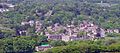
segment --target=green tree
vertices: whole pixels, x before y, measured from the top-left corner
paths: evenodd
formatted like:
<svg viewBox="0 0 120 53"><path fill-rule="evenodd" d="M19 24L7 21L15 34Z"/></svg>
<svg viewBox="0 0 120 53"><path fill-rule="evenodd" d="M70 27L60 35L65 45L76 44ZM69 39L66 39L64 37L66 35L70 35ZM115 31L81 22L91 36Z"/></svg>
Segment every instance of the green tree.
<svg viewBox="0 0 120 53"><path fill-rule="evenodd" d="M52 41L51 40L50 45L55 47L58 46L63 46L67 45L66 42L65 42L61 40L54 40L56 41Z"/></svg>

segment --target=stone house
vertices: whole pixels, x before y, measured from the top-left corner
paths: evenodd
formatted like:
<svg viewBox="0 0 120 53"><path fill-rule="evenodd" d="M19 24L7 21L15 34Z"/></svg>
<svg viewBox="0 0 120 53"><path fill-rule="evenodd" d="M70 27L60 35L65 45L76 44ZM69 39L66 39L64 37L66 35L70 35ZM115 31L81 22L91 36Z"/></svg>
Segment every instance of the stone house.
<svg viewBox="0 0 120 53"><path fill-rule="evenodd" d="M31 21L25 21L21 22L21 25L28 25L33 26L34 24L34 20L29 20Z"/></svg>
<svg viewBox="0 0 120 53"><path fill-rule="evenodd" d="M53 47L49 46L36 46L35 49L37 51L45 51Z"/></svg>
<svg viewBox="0 0 120 53"><path fill-rule="evenodd" d="M85 39L82 37L75 36L70 36L70 41L81 40Z"/></svg>
<svg viewBox="0 0 120 53"><path fill-rule="evenodd" d="M120 30L118 29L106 29L106 32L109 33L120 33Z"/></svg>
<svg viewBox="0 0 120 53"><path fill-rule="evenodd" d="M25 30L19 31L19 34L22 35L26 35L27 33L27 31Z"/></svg>
<svg viewBox="0 0 120 53"><path fill-rule="evenodd" d="M29 23L30 26L34 26L34 21L32 20L30 20Z"/></svg>
<svg viewBox="0 0 120 53"><path fill-rule="evenodd" d="M115 33L119 33L119 29L115 29L113 30Z"/></svg>
<svg viewBox="0 0 120 53"><path fill-rule="evenodd" d="M21 25L28 25L30 23L28 22L25 21L21 22Z"/></svg>
<svg viewBox="0 0 120 53"><path fill-rule="evenodd" d="M35 26L36 32L40 32L41 30L42 25L40 21L35 21Z"/></svg>
<svg viewBox="0 0 120 53"><path fill-rule="evenodd" d="M48 35L48 39L53 40L61 40L62 39L62 35Z"/></svg>
<svg viewBox="0 0 120 53"><path fill-rule="evenodd" d="M70 41L70 36L68 36L64 35L63 37L62 35L62 41L66 41L64 42Z"/></svg>

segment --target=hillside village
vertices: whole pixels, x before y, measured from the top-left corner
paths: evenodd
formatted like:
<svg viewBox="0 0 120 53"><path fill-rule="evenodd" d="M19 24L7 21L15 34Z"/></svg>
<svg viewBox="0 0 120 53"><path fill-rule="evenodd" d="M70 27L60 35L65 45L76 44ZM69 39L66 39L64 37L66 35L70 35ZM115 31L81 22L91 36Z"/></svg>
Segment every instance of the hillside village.
<svg viewBox="0 0 120 53"><path fill-rule="evenodd" d="M23 2L20 0L21 3L18 2L17 4L12 1L13 3L10 4L8 0L8 3L0 3L0 11L1 15L0 24L0 49L3 48L0 51L4 51L4 50L9 53L25 53L40 52L44 52L48 51L52 53L51 50L54 49L58 48L59 51L59 47L62 52L55 50L55 53L57 52L60 53L64 53L64 49L67 52L71 51L73 46L73 50L81 49L76 52L78 52L79 51L82 53L81 50L82 52L82 47L84 48L85 46L85 53L90 52L88 51L94 49L94 47L97 48L94 52L95 53L102 51L115 51L119 50L119 45L120 43L118 42L120 37L120 15L119 11L120 12L118 8L120 8L119 3L108 1L103 1L101 0L97 1L97 0L92 2L88 0L80 0L82 1L77 0L72 3L71 4L72 0L68 1L62 0L59 1L55 0L55 2L54 2L51 0L47 3L46 0L34 0L36 1L30 0L26 0ZM111 44L113 44L114 42L115 46ZM5 47L1 47L1 45L3 46ZM71 53L75 53L75 52L71 52ZM62 43L61 44L61 45L58 44ZM115 48L116 46L117 48L117 49ZM115 50L113 49L114 47L115 49ZM44 2L46 3L41 3ZM57 46L54 45L56 44ZM53 42L53 46L52 44Z"/></svg>
<svg viewBox="0 0 120 53"><path fill-rule="evenodd" d="M40 20L33 20L25 21L21 22L21 26L24 26L29 25L31 27L35 27L35 31L36 35L40 35L41 34L47 36L47 40L61 40L66 42L70 41L83 40L93 40L101 38L105 38L107 35L107 33L120 33L120 29L119 28L113 29L105 29L101 27L93 22L86 20L81 21L81 23L76 25L75 26L74 21L71 21L71 24L61 25L60 23L56 23L52 25L45 27L44 31L42 28L44 24L43 25L42 20L46 19L44 17L50 18L49 17L53 16L54 12L55 11L50 10L48 11L40 10L36 10L35 12L38 17L42 17L41 18ZM54 48L52 46L48 45L43 45L39 46L36 46L36 49L34 50L39 51L45 51L50 48ZM97 3L97 5L100 5L102 7L110 7L110 4L106 3L103 3L101 0L101 3ZM22 30L18 31L20 35L25 35L27 34L27 30Z"/></svg>
<svg viewBox="0 0 120 53"><path fill-rule="evenodd" d="M24 25L29 24L31 26L35 25L35 27L36 33L43 32L41 33L49 37L48 38L48 39L61 40L65 41L76 40L80 40L85 39L92 40L96 38L99 38L107 36L106 35L106 33L120 33L120 29L107 29L101 28L97 25L93 23L95 22L90 22L83 20L85 21L83 21L78 25L77 26L72 24L71 25L67 25L65 26L58 24L60 23L53 24L55 25L49 26L47 27L44 32L40 30L42 29L41 26L42 28L42 23L41 25L40 21L34 21L32 20L28 22L22 22L21 25ZM20 35L21 33L22 32L28 32L26 31L20 31ZM64 39L65 38L67 39Z"/></svg>
<svg viewBox="0 0 120 53"><path fill-rule="evenodd" d="M81 40L94 40L98 38L102 38L106 37L106 33L120 33L120 29L106 29L102 28L95 24L93 23L95 22L89 22L85 20L80 23L79 25L75 25L73 24L64 26L59 24L60 23L57 23L51 26L46 27L45 31L40 30L42 29L41 26L42 28L42 23L39 21L35 21L31 20L27 22L22 22L21 25L23 25L23 26L27 24L29 24L31 26L35 25L35 27L36 33L43 32L40 34L42 34L48 37L47 39L50 40L61 40L66 42L70 41ZM51 48L50 46L46 46L44 47L40 46L36 49L37 51L41 50ZM19 31L19 32L22 36L22 32L24 34L28 32L24 30L23 31ZM37 35L39 35L38 33ZM42 48L44 49L41 49Z"/></svg>

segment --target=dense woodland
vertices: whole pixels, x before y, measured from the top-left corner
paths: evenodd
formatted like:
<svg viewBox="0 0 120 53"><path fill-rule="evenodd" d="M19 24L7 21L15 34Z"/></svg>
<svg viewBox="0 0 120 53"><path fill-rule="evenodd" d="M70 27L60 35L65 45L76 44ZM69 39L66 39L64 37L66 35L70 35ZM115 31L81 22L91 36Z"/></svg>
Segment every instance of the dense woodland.
<svg viewBox="0 0 120 53"><path fill-rule="evenodd" d="M93 22L102 28L109 29L119 29L120 27L120 0L103 0L103 3L108 3L112 6L109 7L97 5L96 3L100 3L102 1L100 0L8 0L0 0L0 3L4 3L4 2L16 5L14 9L14 10L7 12L0 13L0 53L31 53L35 52L34 47L35 49L35 46L40 44L43 40L46 40L46 37L42 35L36 35L35 28L34 28L35 26L32 27L28 25L22 26L21 27L21 23L22 21L37 20L41 21L43 25L42 26L42 30L43 32L46 28L48 26L52 25L56 23L63 25L71 24L71 22L74 22L75 25L78 25L83 20L91 21ZM42 52L37 52L40 53L95 53L107 51L110 52L110 51L113 52L120 51L120 34L112 33L111 34L107 34L107 37L98 39L93 41L84 41L86 40L80 41L74 41L66 42L59 40L61 41L48 41L51 45L55 47L56 48L49 49L48 51ZM18 30L28 30L27 35L20 35L18 34ZM44 16L44 14L51 10L52 12L53 10L52 16ZM43 14L39 15L35 13L39 13L40 12ZM110 37L114 37L115 38L110 38Z"/></svg>

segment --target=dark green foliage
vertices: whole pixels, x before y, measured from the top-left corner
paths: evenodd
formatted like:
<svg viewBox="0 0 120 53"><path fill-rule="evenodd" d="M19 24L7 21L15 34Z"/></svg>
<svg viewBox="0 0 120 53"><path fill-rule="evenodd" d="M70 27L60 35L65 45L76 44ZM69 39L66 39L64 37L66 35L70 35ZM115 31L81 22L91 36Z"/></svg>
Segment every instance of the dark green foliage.
<svg viewBox="0 0 120 53"><path fill-rule="evenodd" d="M3 52L7 53L11 52L12 53L17 52L15 53L24 52L33 52L34 46L35 48L35 42L36 44L35 39L34 41L32 37L14 37L16 38L12 38L8 39L10 38L2 39L0 41L0 49L1 47L0 51Z"/></svg>
<svg viewBox="0 0 120 53"><path fill-rule="evenodd" d="M54 40L56 41L52 41L51 40L50 45L54 47L59 46L63 46L67 45L66 42L65 42L61 40Z"/></svg>
<svg viewBox="0 0 120 53"><path fill-rule="evenodd" d="M38 35L40 36L37 36L37 45L39 45L43 42L49 42L47 40L47 36L42 35Z"/></svg>
<svg viewBox="0 0 120 53"><path fill-rule="evenodd" d="M11 53L9 52L13 53L15 52L18 53L22 53L20 52L25 53L32 53L34 50L36 45L42 43L44 40L45 42L47 37L45 36L41 36L43 35L39 36L22 36L18 37L8 38L0 39L0 52Z"/></svg>
<svg viewBox="0 0 120 53"><path fill-rule="evenodd" d="M106 52L116 52L116 51L120 51L119 45L120 46L120 44L119 43L115 43L115 42L111 44L107 45L104 44L105 42L102 41L102 40L99 41L98 39L97 41L73 41L69 43L67 46L60 46L60 47L55 47L55 48L50 49L47 51L44 52L44 53L100 53L100 52L105 52L106 51ZM72 44L76 42L76 44ZM101 44L98 44L98 43L101 43ZM103 42L103 43L102 42ZM70 43L71 43L71 44ZM69 44L70 44L70 45Z"/></svg>
<svg viewBox="0 0 120 53"><path fill-rule="evenodd" d="M110 37L120 37L120 33L107 33L107 36Z"/></svg>

